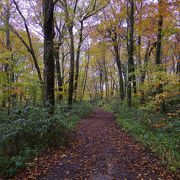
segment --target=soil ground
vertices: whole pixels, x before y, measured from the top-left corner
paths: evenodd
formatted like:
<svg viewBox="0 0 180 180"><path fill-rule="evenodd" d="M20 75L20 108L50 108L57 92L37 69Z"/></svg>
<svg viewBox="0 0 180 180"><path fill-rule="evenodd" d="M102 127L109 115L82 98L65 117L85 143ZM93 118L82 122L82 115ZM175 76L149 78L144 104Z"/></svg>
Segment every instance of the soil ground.
<svg viewBox="0 0 180 180"><path fill-rule="evenodd" d="M168 180L177 178L163 167L159 159L149 152L130 135L123 130L118 126L112 113L106 112L100 109L96 109L88 118L81 120L81 121L73 133L71 137L69 145L65 148L60 150L56 150L35 159L35 165L19 175L14 179L30 179L53 180L99 180L134 180L138 179L145 180L167 179Z"/></svg>

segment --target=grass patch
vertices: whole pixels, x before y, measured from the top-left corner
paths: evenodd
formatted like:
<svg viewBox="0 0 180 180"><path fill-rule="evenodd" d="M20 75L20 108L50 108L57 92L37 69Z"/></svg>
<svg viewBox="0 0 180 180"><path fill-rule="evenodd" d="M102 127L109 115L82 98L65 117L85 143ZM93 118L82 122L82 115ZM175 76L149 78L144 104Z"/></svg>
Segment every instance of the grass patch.
<svg viewBox="0 0 180 180"><path fill-rule="evenodd" d="M81 118L89 114L93 110L93 105L89 103L84 102L74 104L72 109L70 110L62 104L57 104L55 112L53 116L49 116L46 109L42 107L29 107L17 109L12 112L8 117L3 111L0 117L0 176L7 177L13 176L18 170L26 167L26 162L36 156L41 151L51 147L63 145L68 142L68 137L70 133L75 127Z"/></svg>
<svg viewBox="0 0 180 180"><path fill-rule="evenodd" d="M108 111L114 112L117 116L117 121L122 128L130 133L141 143L147 148L159 156L163 164L167 165L172 171L178 171L180 168L180 138L179 140L180 134L180 120L178 117L174 117L150 111L144 108L136 107L128 108L125 102L120 102L120 100L113 100L107 103L103 102L102 106Z"/></svg>

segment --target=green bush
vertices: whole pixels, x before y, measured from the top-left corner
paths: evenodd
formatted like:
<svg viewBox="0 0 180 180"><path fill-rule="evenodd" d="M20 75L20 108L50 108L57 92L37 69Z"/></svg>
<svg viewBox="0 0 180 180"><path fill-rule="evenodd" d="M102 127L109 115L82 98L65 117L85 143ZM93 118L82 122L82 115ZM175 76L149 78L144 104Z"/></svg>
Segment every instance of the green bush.
<svg viewBox="0 0 180 180"><path fill-rule="evenodd" d="M49 116L45 108L39 107L28 107L15 111L9 116L2 114L2 117L0 121L0 176L11 176L16 173L17 169L25 167L25 162L35 156L40 151L44 149L49 147L62 145L68 142L68 137L70 133L77 124L81 117L85 116L91 112L93 106L86 102L83 102L74 104L73 108L70 110L62 104L57 105L57 107L53 116Z"/></svg>
<svg viewBox="0 0 180 180"><path fill-rule="evenodd" d="M120 126L125 130L132 134L136 139L153 152L161 158L163 163L169 166L170 170L177 171L180 167L180 138L179 140L180 134L180 121L178 117L170 117L167 115L162 114L139 107L139 108L135 107L129 108L127 107L126 102L121 102L117 100L112 100L111 103L105 103L104 108L109 111L116 113L117 117L117 121Z"/></svg>

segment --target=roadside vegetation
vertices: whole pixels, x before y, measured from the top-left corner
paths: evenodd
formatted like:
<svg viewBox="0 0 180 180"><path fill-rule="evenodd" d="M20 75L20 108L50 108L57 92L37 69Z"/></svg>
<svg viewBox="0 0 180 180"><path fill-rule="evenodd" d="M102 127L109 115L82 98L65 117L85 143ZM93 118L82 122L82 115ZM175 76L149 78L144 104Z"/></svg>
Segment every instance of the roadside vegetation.
<svg viewBox="0 0 180 180"><path fill-rule="evenodd" d="M55 112L53 116L49 116L49 115L46 109L42 107L38 107L28 106L24 108L14 109L8 117L5 113L0 115L0 175L5 177L14 175L18 170L26 167L26 163L40 153L40 152L49 148L58 147L62 146L68 143L68 137L72 131L76 126L80 119L80 118L84 117L90 113L93 109L93 105L87 102L83 102L79 103L75 103L70 111L68 107L62 104L58 104L56 108Z"/></svg>
<svg viewBox="0 0 180 180"><path fill-rule="evenodd" d="M179 116L175 113L171 112L164 114L157 112L153 111L151 103L148 103L142 106L138 105L137 100L138 99L134 99L132 108L128 108L125 102L119 103L119 99L115 98L113 100L101 102L100 106L102 106L106 111L114 112L117 118L117 121L120 127L134 136L136 140L143 144L146 148L153 152L161 159L163 164L168 166L172 171L179 172L180 166L180 138L179 140L180 134L180 121Z"/></svg>

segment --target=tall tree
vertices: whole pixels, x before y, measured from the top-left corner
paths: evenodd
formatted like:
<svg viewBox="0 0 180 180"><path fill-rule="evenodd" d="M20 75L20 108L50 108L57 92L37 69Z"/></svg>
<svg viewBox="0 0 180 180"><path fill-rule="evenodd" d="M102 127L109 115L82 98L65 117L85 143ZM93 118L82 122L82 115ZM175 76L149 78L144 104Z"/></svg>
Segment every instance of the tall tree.
<svg viewBox="0 0 180 180"><path fill-rule="evenodd" d="M28 44L26 41L20 34L16 29L11 26L12 33L13 31L19 39L24 45L28 51L31 55L34 62L35 67L37 72L40 83L44 84L43 83L42 77L40 69L36 55L35 51L34 51L31 35L26 19L19 7L18 2L17 4L16 0L13 0L13 4L14 3L19 14L23 21L24 25L27 35L28 39Z"/></svg>
<svg viewBox="0 0 180 180"><path fill-rule="evenodd" d="M44 61L44 102L45 106L49 109L49 113L52 114L54 110L55 99L54 90L54 70L55 66L54 57L54 46L53 42L54 36L54 20L53 16L54 12L54 4L53 0L44 0L43 7L43 12L44 22L43 26L44 32L44 55L43 59Z"/></svg>
<svg viewBox="0 0 180 180"><path fill-rule="evenodd" d="M64 0L60 1L62 8L63 9L65 13L65 17L66 25L69 35L70 43L70 64L69 77L69 81L68 98L68 105L71 106L72 106L73 101L74 83L74 63L75 59L74 44L74 34L73 30L74 24L74 19L77 7L78 1L79 0L75 0L74 4L73 2L73 7L69 6L67 0Z"/></svg>
<svg viewBox="0 0 180 180"><path fill-rule="evenodd" d="M157 39L156 52L156 64L161 64L161 53L162 39L162 35L163 21L162 8L163 10L162 6L163 8L163 0L158 0L158 12L159 10L158 14L159 12L158 27Z"/></svg>
<svg viewBox="0 0 180 180"><path fill-rule="evenodd" d="M122 73L122 66L120 58L120 55L119 48L120 50L119 46L120 46L118 42L118 39L117 34L115 31L112 36L113 47L114 51L116 64L118 69L119 77L119 82L120 96L122 100L125 98L124 87L124 83Z"/></svg>
<svg viewBox="0 0 180 180"><path fill-rule="evenodd" d="M128 78L127 95L127 103L130 108L132 105L132 100L131 100L132 98L131 85L134 80L134 61L133 57L134 53L134 0L128 0L127 6L128 22L128 44L127 42L128 48L127 46L128 50Z"/></svg>
<svg viewBox="0 0 180 180"><path fill-rule="evenodd" d="M62 63L59 62L61 61L62 62L64 61L64 53L65 52L61 51L62 58L60 58L60 51L63 45L64 41L64 36L66 35L65 31L66 33L65 23L62 17L57 16L55 22L55 38L54 47L55 65L56 73L58 94L57 97L58 100L62 100L63 98L63 87L62 89L63 83L63 74L62 72L63 70Z"/></svg>
<svg viewBox="0 0 180 180"><path fill-rule="evenodd" d="M10 4L9 0L6 0L5 2L4 13L5 17L4 18L5 36L6 36L5 45L7 51L11 51L11 47L10 32L10 22L9 24L10 18ZM4 71L6 72L7 82L8 84L10 80L9 72L10 74L10 69L9 64L10 64L9 60L11 59L7 59L8 63L7 62L4 66ZM6 105L6 98L3 98L2 105L2 107L5 107ZM9 103L8 108L10 105L10 96L8 96L8 105ZM8 109L8 114L9 112L9 107Z"/></svg>
<svg viewBox="0 0 180 180"><path fill-rule="evenodd" d="M123 30L123 26L122 26L124 19L123 13L122 13L124 9L123 4L122 2L118 1L112 1L114 2L109 2L109 4L107 7L107 9L103 10L103 22L102 20L102 16L100 19L102 22L100 25L99 32L107 39L108 37L108 41L110 41L112 45L113 54L116 64L118 72L119 86L119 90L120 98L123 99L125 98L124 85L123 75L121 58L120 57L120 52L122 44Z"/></svg>
<svg viewBox="0 0 180 180"><path fill-rule="evenodd" d="M80 25L79 32L79 36L78 45L76 50L77 54L76 52L75 67L75 78L74 89L74 93L75 95L74 100L76 100L78 84L79 74L79 64L80 59L81 47L83 43L83 40L89 35L87 34L85 38L83 35L84 25L85 21L86 21L94 15L98 13L101 10L107 6L108 2L109 1L104 1L92 0L94 1L89 1L89 2L87 5L86 3L82 4L86 7L81 7L81 11L78 20Z"/></svg>

